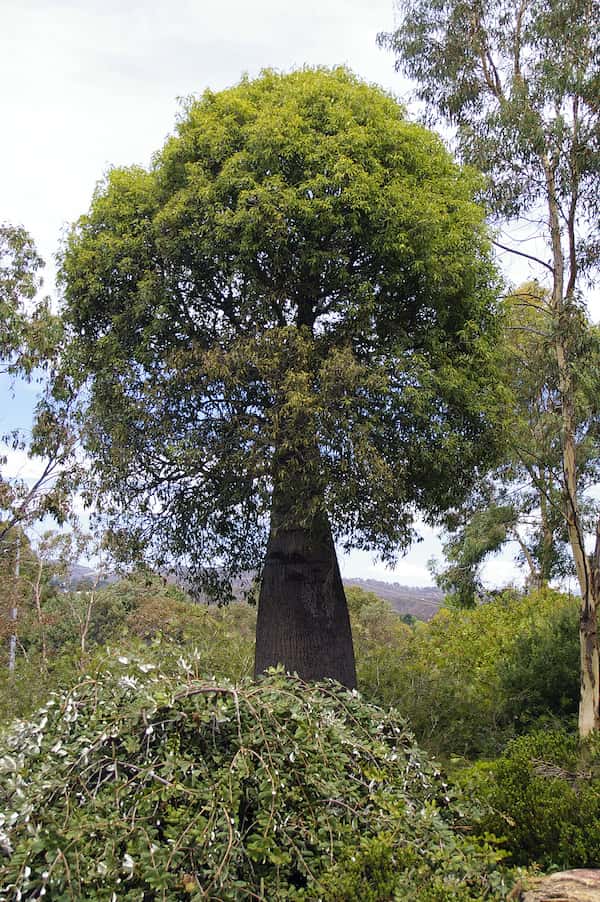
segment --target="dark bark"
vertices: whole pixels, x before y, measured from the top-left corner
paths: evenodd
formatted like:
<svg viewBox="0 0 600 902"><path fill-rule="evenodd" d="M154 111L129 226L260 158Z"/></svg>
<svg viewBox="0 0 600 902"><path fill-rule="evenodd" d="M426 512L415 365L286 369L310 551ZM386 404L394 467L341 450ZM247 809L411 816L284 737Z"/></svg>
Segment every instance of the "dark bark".
<svg viewBox="0 0 600 902"><path fill-rule="evenodd" d="M356 686L355 664L348 610L328 518L324 510L314 514L308 525L294 526L285 522L285 504L274 500L271 527L259 598L256 640L255 677L270 667L281 663L287 671L309 681L332 677L350 689Z"/></svg>

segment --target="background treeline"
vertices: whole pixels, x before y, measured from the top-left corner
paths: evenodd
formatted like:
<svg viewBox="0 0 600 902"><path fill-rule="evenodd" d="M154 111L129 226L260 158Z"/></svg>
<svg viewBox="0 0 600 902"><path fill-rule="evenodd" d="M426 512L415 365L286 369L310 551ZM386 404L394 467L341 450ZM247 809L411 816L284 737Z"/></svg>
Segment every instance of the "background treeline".
<svg viewBox="0 0 600 902"><path fill-rule="evenodd" d="M536 726L547 726L559 721L571 727L571 718L576 715L579 694L577 624L578 599L547 588L525 594L509 589L498 594L492 602L465 610L443 607L430 622L416 621L410 626L385 601L357 586L346 587L351 618L361 693L368 702L384 707L394 706L408 718L420 744L438 757L496 755L509 739ZM237 680L252 673L256 612L254 607L241 603L224 606L194 604L182 589L149 573L134 575L100 587L82 581L70 589L61 584L59 564L40 566L30 548L23 554L18 665L12 676L2 667L1 718L28 715L46 696L50 687L67 685L105 655L105 644L121 648L141 645L150 649L159 638L175 641L183 654L192 647L200 656L202 674ZM6 601L2 606L3 631L10 629Z"/></svg>

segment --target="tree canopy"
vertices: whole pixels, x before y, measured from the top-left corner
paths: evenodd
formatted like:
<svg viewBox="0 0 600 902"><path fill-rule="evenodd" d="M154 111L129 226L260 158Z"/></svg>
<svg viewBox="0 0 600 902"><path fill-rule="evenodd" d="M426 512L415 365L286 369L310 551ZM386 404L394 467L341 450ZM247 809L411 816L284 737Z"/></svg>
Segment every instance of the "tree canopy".
<svg viewBox="0 0 600 902"><path fill-rule="evenodd" d="M48 302L34 303L41 284L40 272L44 264L36 249L32 238L24 228L5 223L0 224L0 372L29 375L34 367L43 361L56 336L56 328L49 314Z"/></svg>
<svg viewBox="0 0 600 902"><path fill-rule="evenodd" d="M343 541L390 552L409 540L414 507L439 512L468 485L473 467L486 454L484 421L477 400L485 385L494 292L482 211L473 200L478 179L455 164L437 137L407 120L396 100L339 69L298 71L286 76L270 72L220 93L207 92L187 105L175 131L148 169L112 169L96 191L91 210L75 225L64 253L62 269L73 372L89 376L87 440L103 487L111 493L121 522L175 554L192 554L193 562L219 561L242 569L257 566L264 548L276 450L282 480L308 480L307 436L318 444L318 478L335 532ZM305 456L302 469L292 463L297 452Z"/></svg>
<svg viewBox="0 0 600 902"><path fill-rule="evenodd" d="M213 589L234 573L263 567L257 631L257 672L279 661L308 679L330 676L354 686L350 628L331 532L347 547L375 548L387 558L410 541L416 508L434 517L470 487L475 467L494 453L482 402L490 390L490 342L494 327L495 277L481 208L474 201L478 177L457 166L436 136L407 121L397 101L342 69L316 69L282 75L271 72L219 93L208 92L187 105L175 131L148 169L113 169L98 187L90 211L74 226L62 260L69 344L67 359L76 382L85 382L85 432L103 505L126 552L145 548L155 561L183 564L189 577Z"/></svg>
<svg viewBox="0 0 600 902"><path fill-rule="evenodd" d="M563 237L572 232L572 247L566 247L573 289L578 276L598 263L598 225L600 218L598 191L600 125L597 99L600 87L598 22L600 18L599 0L540 0L516 2L466 3L461 0L400 0L397 4L402 16L400 27L393 33L380 35L379 41L397 53L398 67L415 80L418 97L426 103L429 116L441 115L455 125L462 156L490 176L487 187L491 208L506 217L537 212L541 228L546 229L545 207L552 191L561 207Z"/></svg>
<svg viewBox="0 0 600 902"><path fill-rule="evenodd" d="M18 379L30 380L41 378L54 368L61 333L60 319L52 312L49 298L39 298L39 292L42 286L41 271L44 265L31 236L23 227L1 222L0 227L0 375L11 384ZM76 468L72 459L75 438L68 423L70 402L65 395L59 405L47 396L38 402L30 436L26 437L22 430L12 428L0 438L0 444L8 450L27 450L28 454L42 459L37 477L33 480L10 477L4 472L0 474L0 545L11 542L19 532L13 530L16 525L26 525L49 514L62 523L70 508L70 496L76 477ZM7 458L2 456L0 466L6 466Z"/></svg>

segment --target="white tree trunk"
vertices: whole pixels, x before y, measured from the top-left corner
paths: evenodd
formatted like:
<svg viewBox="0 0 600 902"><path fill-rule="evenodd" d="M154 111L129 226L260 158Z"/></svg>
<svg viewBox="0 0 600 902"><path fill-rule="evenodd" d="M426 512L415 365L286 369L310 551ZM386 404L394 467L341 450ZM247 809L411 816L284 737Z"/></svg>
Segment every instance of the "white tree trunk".
<svg viewBox="0 0 600 902"><path fill-rule="evenodd" d="M552 248L554 281L552 296L552 314L555 337L554 344L557 361L562 414L563 481L565 497L565 512L568 534L581 593L580 630L581 689L579 715L579 730L581 737L600 729L600 669L597 622L600 587L597 577L597 553L586 555L584 526L579 508L576 439L575 387L570 356L570 333L573 327L569 305L572 300L570 293L575 283L575 270L571 270L565 298L565 259L562 246L560 212L556 194L555 172L548 158L544 158L547 189L550 234ZM571 267L577 265L572 259Z"/></svg>
<svg viewBox="0 0 600 902"><path fill-rule="evenodd" d="M600 657L598 652L597 611L593 598L582 599L582 606L580 622L581 688L579 714L579 734L583 737L600 728Z"/></svg>
<svg viewBox="0 0 600 902"><path fill-rule="evenodd" d="M15 555L15 561L14 584L13 605L10 612L10 617L12 625L12 630L9 642L9 648L8 669L10 674L14 674L16 663L17 625L18 612L17 601L19 591L20 569L20 538L17 536L17 541Z"/></svg>

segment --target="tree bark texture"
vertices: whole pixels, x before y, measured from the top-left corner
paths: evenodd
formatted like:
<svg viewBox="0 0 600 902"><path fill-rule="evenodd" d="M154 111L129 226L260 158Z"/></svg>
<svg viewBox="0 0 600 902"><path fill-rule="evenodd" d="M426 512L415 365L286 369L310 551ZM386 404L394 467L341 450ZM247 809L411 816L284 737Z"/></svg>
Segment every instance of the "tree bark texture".
<svg viewBox="0 0 600 902"><path fill-rule="evenodd" d="M592 731L600 728L600 661L598 649L597 609L592 598L582 598L580 618L581 687L579 713L579 735L588 736Z"/></svg>
<svg viewBox="0 0 600 902"><path fill-rule="evenodd" d="M579 734L585 737L594 730L600 729L600 662L597 623L599 602L593 557L586 554L584 539L584 531L577 496L577 469L575 439L575 420L572 383L565 350L559 337L556 343L563 411L563 470L566 499L566 516L567 528L581 592L580 621L580 633L581 686L579 714Z"/></svg>
<svg viewBox="0 0 600 902"><path fill-rule="evenodd" d="M317 512L307 526L285 524L280 499L274 498L271 529L259 598L256 640L255 677L270 667L282 664L288 672L293 673L308 681L333 678L350 689L356 686L355 662L348 610L328 518L324 511Z"/></svg>

